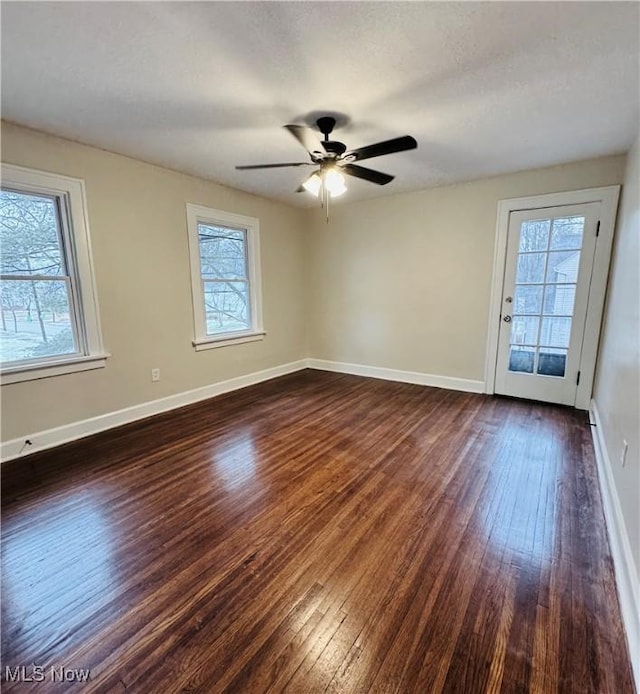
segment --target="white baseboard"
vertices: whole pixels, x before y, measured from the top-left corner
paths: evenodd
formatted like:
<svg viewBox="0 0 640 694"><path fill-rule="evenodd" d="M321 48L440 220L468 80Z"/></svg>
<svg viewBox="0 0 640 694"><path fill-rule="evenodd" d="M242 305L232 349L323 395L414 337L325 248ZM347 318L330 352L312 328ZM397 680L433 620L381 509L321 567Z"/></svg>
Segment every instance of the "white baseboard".
<svg viewBox="0 0 640 694"><path fill-rule="evenodd" d="M619 599L623 623L626 633L636 687L636 691L640 692L640 583L635 565L618 495L614 481L611 462L607 449L596 402L592 400L589 412L592 425L592 432L600 486L610 545L614 566Z"/></svg>
<svg viewBox="0 0 640 694"><path fill-rule="evenodd" d="M484 382L429 374L315 359L302 359L297 361L162 398L47 430L26 434L21 437L0 443L0 460L4 462L79 439L103 431L222 394L284 375L306 368L337 372L448 389L480 393L484 392ZM24 444L28 438L32 445Z"/></svg>
<svg viewBox="0 0 640 694"><path fill-rule="evenodd" d="M394 381L475 393L483 393L485 383L481 381L429 374L421 372L406 371L365 365L314 359L308 359L307 364L309 368Z"/></svg>
<svg viewBox="0 0 640 694"><path fill-rule="evenodd" d="M39 432L27 434L22 437L4 442L0 446L0 456L3 462L53 447L131 422L226 393L297 371L308 367L306 359L296 361L242 376L130 407L70 424ZM26 438L32 442L30 446L25 445Z"/></svg>

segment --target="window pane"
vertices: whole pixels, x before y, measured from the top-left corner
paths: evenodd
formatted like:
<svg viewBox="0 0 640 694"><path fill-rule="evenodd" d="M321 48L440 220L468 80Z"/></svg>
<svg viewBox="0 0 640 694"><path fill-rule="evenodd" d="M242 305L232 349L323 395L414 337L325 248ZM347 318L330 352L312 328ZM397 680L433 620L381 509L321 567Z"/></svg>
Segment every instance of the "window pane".
<svg viewBox="0 0 640 694"><path fill-rule="evenodd" d="M581 249L583 236L584 222L584 217L569 217L567 218L559 218L554 220L551 237L550 250L578 249Z"/></svg>
<svg viewBox="0 0 640 694"><path fill-rule="evenodd" d="M553 252L549 253L546 282L553 283L559 282L564 283L573 283L577 282L580 257L580 251L561 251L559 252Z"/></svg>
<svg viewBox="0 0 640 694"><path fill-rule="evenodd" d="M521 226L520 235L520 241L519 252L530 251L546 250L548 245L549 231L551 223L549 219L544 220L539 220L523 222Z"/></svg>
<svg viewBox="0 0 640 694"><path fill-rule="evenodd" d="M542 303L542 286L528 286L518 285L515 289L513 308L513 313L518 314L540 314Z"/></svg>
<svg viewBox="0 0 640 694"><path fill-rule="evenodd" d="M509 366L509 371L516 372L533 373L535 354L535 349L530 347L525 348L511 347L510 349Z"/></svg>
<svg viewBox="0 0 640 694"><path fill-rule="evenodd" d="M2 190L0 194L0 240L2 248L1 259L1 274L38 275L62 275L66 272L59 239L57 207L55 199L24 193Z"/></svg>
<svg viewBox="0 0 640 694"><path fill-rule="evenodd" d="M248 329L250 325L249 314L248 285L246 281L210 281L204 280L204 293L207 334L213 334Z"/></svg>
<svg viewBox="0 0 640 694"><path fill-rule="evenodd" d="M519 254L518 259L516 278L516 283L520 284L535 283L542 283L544 279L544 272L546 253L527 253L525 254Z"/></svg>
<svg viewBox="0 0 640 694"><path fill-rule="evenodd" d="M201 271L203 279L246 279L246 231L235 230L199 223L198 227L200 254Z"/></svg>
<svg viewBox="0 0 640 694"><path fill-rule="evenodd" d="M539 318L528 316L512 316L511 344L517 344L515 345L526 344L533 345L537 343L538 334Z"/></svg>
<svg viewBox="0 0 640 694"><path fill-rule="evenodd" d="M563 377L565 373L567 350L547 348L546 347L539 349L537 374L544 375Z"/></svg>
<svg viewBox="0 0 640 694"><path fill-rule="evenodd" d="M570 336L572 318L543 317L542 322L540 340L539 344L552 347L568 347Z"/></svg>
<svg viewBox="0 0 640 694"><path fill-rule="evenodd" d="M4 363L20 360L77 353L78 349L74 337L69 306L68 285L65 280L38 281L20 280L4 280L2 284L1 295L0 357Z"/></svg>
<svg viewBox="0 0 640 694"><path fill-rule="evenodd" d="M572 316L575 298L576 285L552 285L545 285L544 306L544 313L548 315L557 315Z"/></svg>

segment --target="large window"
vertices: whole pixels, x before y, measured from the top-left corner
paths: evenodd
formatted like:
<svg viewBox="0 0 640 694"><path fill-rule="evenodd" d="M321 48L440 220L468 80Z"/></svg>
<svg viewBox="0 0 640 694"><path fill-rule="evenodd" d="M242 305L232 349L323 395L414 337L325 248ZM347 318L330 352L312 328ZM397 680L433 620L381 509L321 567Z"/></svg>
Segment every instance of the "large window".
<svg viewBox="0 0 640 694"><path fill-rule="evenodd" d="M3 164L0 197L0 356L3 384L103 366L106 361L101 342L93 281L83 185L79 180Z"/></svg>
<svg viewBox="0 0 640 694"><path fill-rule="evenodd" d="M194 309L195 334L194 345L197 350L259 339L263 337L261 310L259 261L259 227L257 219L195 205L188 204L187 209Z"/></svg>

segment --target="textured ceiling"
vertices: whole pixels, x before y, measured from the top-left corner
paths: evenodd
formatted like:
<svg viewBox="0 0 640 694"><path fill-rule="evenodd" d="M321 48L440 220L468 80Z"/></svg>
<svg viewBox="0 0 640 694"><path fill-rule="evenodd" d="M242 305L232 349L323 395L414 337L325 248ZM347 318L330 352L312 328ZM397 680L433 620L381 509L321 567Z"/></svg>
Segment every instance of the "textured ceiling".
<svg viewBox="0 0 640 694"><path fill-rule="evenodd" d="M368 160L365 165L396 175L395 181L384 187L349 178L347 201L626 151L637 133L639 113L639 3L609 2L438 2L69 2L2 2L2 117L68 138L205 177L245 190L296 204L314 203L310 195L293 193L307 170L299 168L238 172L233 165L305 160L305 151L281 125L306 122L314 112L344 113L344 126L333 135L353 148L409 133L418 139L419 149Z"/></svg>

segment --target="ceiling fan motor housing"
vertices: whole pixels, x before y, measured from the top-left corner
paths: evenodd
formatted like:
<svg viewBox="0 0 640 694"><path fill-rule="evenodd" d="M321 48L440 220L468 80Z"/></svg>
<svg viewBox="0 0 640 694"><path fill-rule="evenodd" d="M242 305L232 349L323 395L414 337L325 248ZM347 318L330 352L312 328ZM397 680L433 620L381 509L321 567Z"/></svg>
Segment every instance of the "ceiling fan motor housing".
<svg viewBox="0 0 640 694"><path fill-rule="evenodd" d="M334 129L336 122L335 118L328 116L317 118L316 125L325 138L322 143L325 151L326 152L331 155L335 155L334 158L343 154L347 150L346 145L338 141L329 140L329 135Z"/></svg>
<svg viewBox="0 0 640 694"><path fill-rule="evenodd" d="M327 140L323 142L323 146L326 151L331 154L334 154L338 156L342 154L346 151L346 145L337 141Z"/></svg>
<svg viewBox="0 0 640 694"><path fill-rule="evenodd" d="M328 139L329 134L332 132L335 126L336 122L335 118L329 116L325 116L317 119L316 124L321 133L325 136L325 139Z"/></svg>

